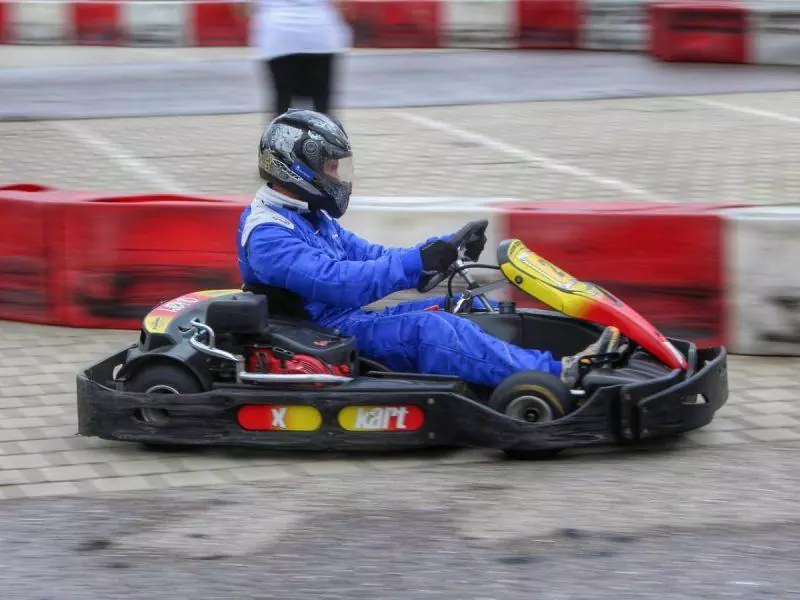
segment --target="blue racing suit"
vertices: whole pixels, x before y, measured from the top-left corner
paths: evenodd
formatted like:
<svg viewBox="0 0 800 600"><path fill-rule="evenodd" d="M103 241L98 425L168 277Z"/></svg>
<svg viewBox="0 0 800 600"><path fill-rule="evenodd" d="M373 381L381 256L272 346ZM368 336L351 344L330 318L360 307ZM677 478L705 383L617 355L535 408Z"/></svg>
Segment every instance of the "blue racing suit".
<svg viewBox="0 0 800 600"><path fill-rule="evenodd" d="M561 362L553 359L550 352L524 349L497 339L472 322L447 312L425 309L443 305L443 297L406 302L378 311L366 311L363 307L398 291L416 288L424 272L419 248L430 240L410 248L388 248L369 242L346 230L324 211L304 212L297 202L263 186L241 216L238 231L238 262L244 283L270 285L291 291L299 296L314 322L356 337L359 352L394 371L454 375L470 383L494 387L510 375L523 370L536 370L561 375Z"/></svg>

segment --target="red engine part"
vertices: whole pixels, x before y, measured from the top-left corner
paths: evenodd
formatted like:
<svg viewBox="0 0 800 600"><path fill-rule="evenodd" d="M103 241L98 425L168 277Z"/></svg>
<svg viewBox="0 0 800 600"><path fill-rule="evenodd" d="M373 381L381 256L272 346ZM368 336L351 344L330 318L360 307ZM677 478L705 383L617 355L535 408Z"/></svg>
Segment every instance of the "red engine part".
<svg viewBox="0 0 800 600"><path fill-rule="evenodd" d="M341 376L349 376L351 372L350 366L346 364L340 365L331 365L313 356L296 354L285 356L269 347L255 346L249 350L247 365L248 372L255 373L290 374L329 374Z"/></svg>

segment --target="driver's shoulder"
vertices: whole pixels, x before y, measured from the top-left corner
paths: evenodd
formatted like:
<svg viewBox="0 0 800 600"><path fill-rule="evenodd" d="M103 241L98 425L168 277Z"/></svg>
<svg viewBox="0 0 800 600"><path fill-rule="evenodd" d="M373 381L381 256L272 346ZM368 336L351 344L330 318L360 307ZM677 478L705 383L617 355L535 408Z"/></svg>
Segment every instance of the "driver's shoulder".
<svg viewBox="0 0 800 600"><path fill-rule="evenodd" d="M293 219L291 213L285 212L279 208L253 202L243 214L240 229L240 243L243 247L254 235L263 236L280 236L288 233L301 236L302 224Z"/></svg>

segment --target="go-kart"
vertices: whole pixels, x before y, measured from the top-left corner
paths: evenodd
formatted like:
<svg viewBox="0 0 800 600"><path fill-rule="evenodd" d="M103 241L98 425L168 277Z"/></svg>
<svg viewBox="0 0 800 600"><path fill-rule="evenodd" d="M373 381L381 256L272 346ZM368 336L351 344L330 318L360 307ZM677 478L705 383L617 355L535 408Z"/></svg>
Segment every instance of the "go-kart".
<svg viewBox="0 0 800 600"><path fill-rule="evenodd" d="M517 372L493 389L480 388L453 376L392 372L373 358L359 354L355 339L315 324L276 301L278 291L239 289L197 291L160 304L144 317L138 342L77 374L78 434L156 446L228 445L301 450L377 450L440 446L492 447L518 457L547 457L567 448L605 444L632 444L675 435L707 425L728 398L725 348L699 349L689 341L666 338L636 311L602 288L575 279L512 238L499 244L496 265L469 262L464 249L486 221L470 223L451 238L459 248L459 259L445 272L427 276L417 289L426 293L447 282L446 310L474 322L496 337L523 347L549 349L556 358L575 355L598 339L605 326L616 326L621 339L612 352L581 357L576 383L569 388L560 378L541 372ZM512 301L492 302L488 293L511 284L550 308L518 310ZM481 284L472 274L479 269L500 271L501 278ZM455 276L463 278L461 294L453 291Z"/></svg>

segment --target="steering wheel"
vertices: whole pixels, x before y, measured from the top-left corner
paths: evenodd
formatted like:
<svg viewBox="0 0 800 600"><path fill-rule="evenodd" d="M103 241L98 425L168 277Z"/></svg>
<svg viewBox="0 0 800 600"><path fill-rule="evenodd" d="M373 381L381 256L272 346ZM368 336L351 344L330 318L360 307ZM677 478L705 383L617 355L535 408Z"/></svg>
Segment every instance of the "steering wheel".
<svg viewBox="0 0 800 600"><path fill-rule="evenodd" d="M459 259L451 265L446 271L424 276L421 280L417 288L420 293L425 293L430 291L446 279L448 278L452 271L459 261L464 259L464 254L467 246L471 243L480 240L483 236L488 226L488 220L482 219L469 222L463 227L451 236L450 241L458 250Z"/></svg>

